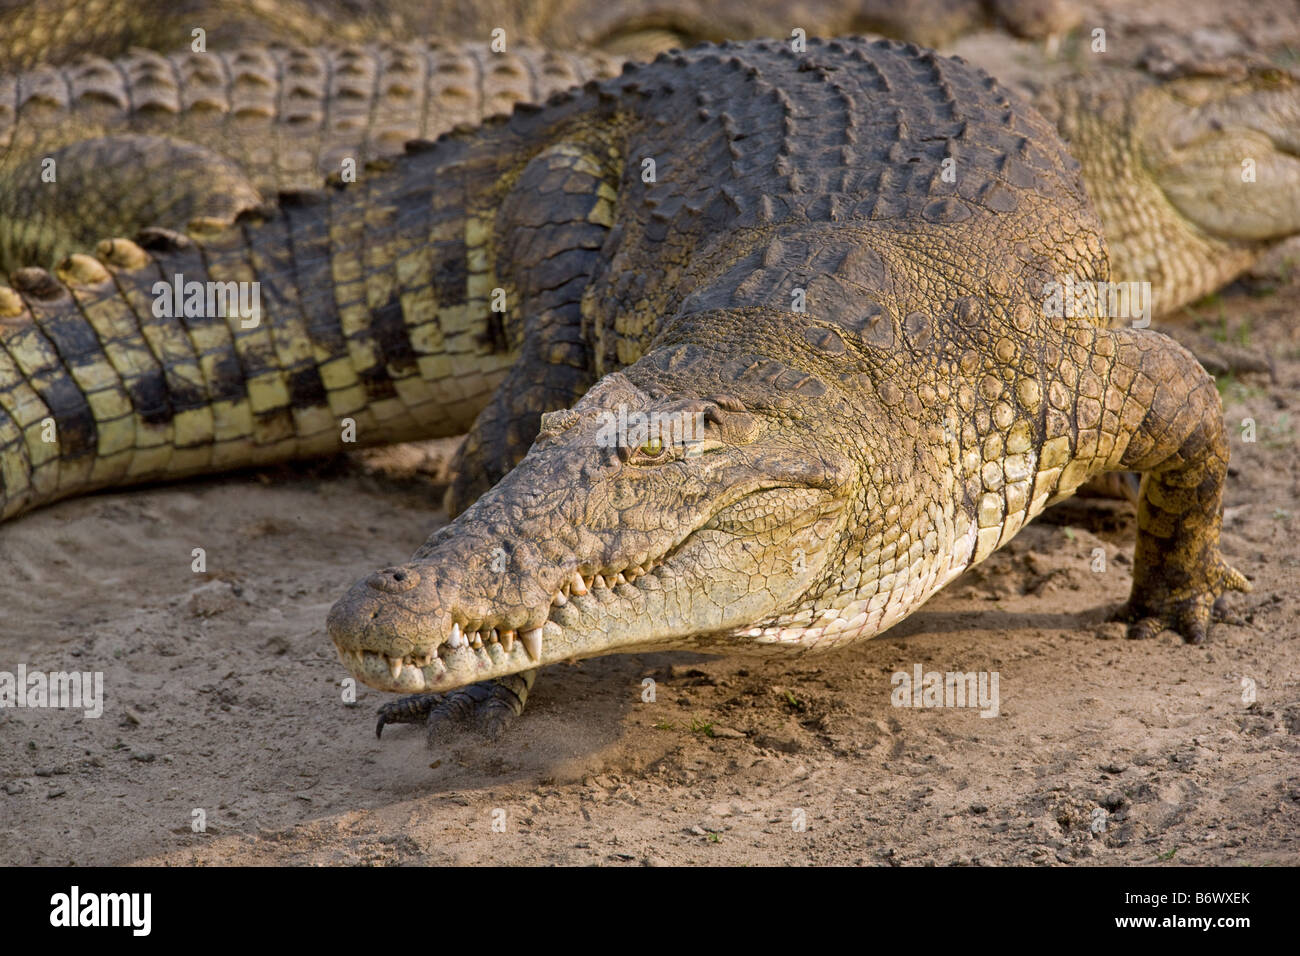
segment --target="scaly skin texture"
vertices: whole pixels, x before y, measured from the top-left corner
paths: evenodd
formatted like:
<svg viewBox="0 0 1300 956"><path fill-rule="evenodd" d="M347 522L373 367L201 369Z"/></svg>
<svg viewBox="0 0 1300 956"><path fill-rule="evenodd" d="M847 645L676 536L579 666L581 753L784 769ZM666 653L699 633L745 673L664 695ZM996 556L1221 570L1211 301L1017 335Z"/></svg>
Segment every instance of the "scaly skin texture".
<svg viewBox="0 0 1300 956"><path fill-rule="evenodd" d="M1300 232L1300 75L1267 65L1237 69L1234 74L1190 72L1161 82L1139 71L1107 70L1080 77L1043 93L1034 102L1056 124L1080 163L1087 188L1100 216L1111 253L1112 275L1118 281L1150 281L1156 314L1170 312L1213 291L1242 274L1278 243Z"/></svg>
<svg viewBox="0 0 1300 956"><path fill-rule="evenodd" d="M534 102L590 78L614 75L621 63L601 53L565 54L519 46L499 55L480 44L456 45L438 40L416 44L314 49L245 48L225 54L137 54L117 61L89 60L73 68L47 68L0 82L0 271L52 263L108 234L131 235L149 224L184 230L194 219L224 224L285 192L313 188L350 158L359 163L398 153L408 139L434 137L461 123L477 123L520 102ZM1155 314L1168 314L1239 277L1282 241L1300 232L1300 76L1261 65L1225 74L1196 72L1160 81L1137 69L1109 68L1071 78L1040 92L1034 103L1053 121L1082 165L1085 185L1102 219L1116 279L1151 282ZM40 181L46 157L55 159L58 185ZM1255 181L1242 181L1242 159L1255 161Z"/></svg>
<svg viewBox="0 0 1300 956"><path fill-rule="evenodd" d="M337 417L354 409L363 442L457 430L477 411L449 499L457 520L433 536L410 563L362 579L331 611L328 631L357 677L383 689L443 691L569 658L651 647L826 648L876 634L902 619L963 569L983 559L1049 503L1106 470L1144 471L1133 593L1126 611L1137 637L1171 626L1192 642L1204 639L1215 597L1246 584L1218 555L1219 511L1227 453L1214 383L1185 351L1159 335L1042 314L1044 282L1107 278L1106 250L1074 165L1050 125L978 70L915 48L847 40L811 43L805 55L777 43L698 49L460 134L362 177L359 186L260 214L194 243L154 234L155 259L124 242L105 250L116 275L77 257L55 279L32 270L3 299L0 444L8 513L92 487L267 461L337 447ZM152 282L178 271L192 278L259 278L269 293L256 343L228 320L155 321L147 314ZM610 446L601 439L608 416L631 410L684 416L704 429L689 449L642 434ZM532 676L437 704L517 711ZM389 720L429 714L436 705L426 700L397 704ZM488 310L492 289L505 292L506 313ZM59 425L57 442L42 441L45 416ZM958 159L956 182L943 177L943 159ZM304 339L321 345L316 354L291 352Z"/></svg>
<svg viewBox="0 0 1300 956"><path fill-rule="evenodd" d="M68 63L80 55L118 56L135 47L170 52L191 47L195 27L204 29L209 50L233 46L251 37L272 41L313 43L359 41L389 33L384 18L349 0L168 0L164 3L131 2L127 0L0 0L0 29L6 41L0 56L0 70L13 71L29 69L39 63Z"/></svg>
<svg viewBox="0 0 1300 956"><path fill-rule="evenodd" d="M525 47L498 55L482 44L454 45L436 42L317 49L245 47L226 53L135 54L113 61L91 57L64 68L45 67L0 81L0 272L30 265L50 266L70 253L92 247L104 235L132 235L145 225L184 230L194 219L225 224L285 192L315 189L328 176L341 177L346 159L359 168L371 160L399 154L408 140L432 139L460 124L475 125L522 102L535 102L592 78L616 75L622 61L596 53L577 56ZM51 159L55 182L47 181Z"/></svg>
<svg viewBox="0 0 1300 956"><path fill-rule="evenodd" d="M6 38L0 70L26 70L39 62L66 63L82 52L115 57L136 46L167 53L191 47L195 27L205 29L208 50L230 48L255 36L263 42L310 44L407 40L433 30L446 36L485 41L492 29L505 29L509 43L528 39L557 49L592 48L640 56L706 41L788 36L794 27L825 35L868 31L937 46L968 30L996 24L1024 37L1051 37L1072 28L1081 18L1068 0L921 0L903 5L890 0L802 0L793 10L788 0L745 0L739 3L710 0L425 0L171 0L161 5L142 4L139 0L0 0L0 34Z"/></svg>
<svg viewBox="0 0 1300 956"><path fill-rule="evenodd" d="M504 200L530 158L512 128L488 126L475 133L419 146L395 173L374 165L361 171L357 188L306 193L214 232L190 238L161 229L144 234L141 246L124 239L101 243L97 258L74 254L53 275L35 267L15 272L12 288L0 287L0 514L6 517L58 498L106 486L221 470L341 450L353 425L358 445L464 433L517 358L520 335L502 313L490 311L493 261L504 253L493 229ZM541 257L575 253L533 269L539 281L561 279L597 246L609 222L609 202L595 193L601 169L556 153L570 183L591 187L543 225L529 234L529 248ZM187 282L258 282L262 307L254 325L237 313L224 317L201 300L182 317L159 315L158 305L174 298L154 287L179 275ZM567 307L562 289L537 294L562 314Z"/></svg>

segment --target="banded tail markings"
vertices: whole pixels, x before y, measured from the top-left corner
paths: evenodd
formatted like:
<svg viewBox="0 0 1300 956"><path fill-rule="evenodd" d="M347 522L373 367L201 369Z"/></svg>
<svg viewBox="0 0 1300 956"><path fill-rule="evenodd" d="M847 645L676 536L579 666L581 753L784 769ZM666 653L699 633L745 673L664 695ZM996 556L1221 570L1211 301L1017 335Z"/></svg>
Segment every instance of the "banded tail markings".
<svg viewBox="0 0 1300 956"><path fill-rule="evenodd" d="M332 294L346 353L357 380L358 413L351 416L356 420L358 434L365 441L375 441L390 433L392 424L406 417L406 411L385 368L369 327L371 314L366 295L365 261L362 252L366 236L366 211L356 200L365 198L366 178L363 173L362 179L322 210L328 217L328 251Z"/></svg>
<svg viewBox="0 0 1300 956"><path fill-rule="evenodd" d="M248 402L244 372L226 319L201 311L193 316L182 312L181 323L193 348L204 385L212 418L211 447L205 465L215 468L232 467L244 460L244 449L253 429L252 414ZM168 281L177 274L206 282L207 274L201 251L195 243L187 241L171 244L165 257L167 263L159 265L159 277ZM197 453L192 457L198 468L204 464Z"/></svg>
<svg viewBox="0 0 1300 956"><path fill-rule="evenodd" d="M58 487L57 445L41 442L42 422L53 414L33 382L30 370L42 364L38 355L20 355L17 350L26 344L34 327L30 311L17 293L11 289L0 289L2 311L0 311L0 410L5 411L6 419L0 427L0 438L4 452L3 472L5 483L4 513L6 517L25 507L29 502L53 495ZM38 351L44 353L38 338L35 344Z"/></svg>
<svg viewBox="0 0 1300 956"><path fill-rule="evenodd" d="M252 226L246 223L241 224L251 268L260 289L260 305L279 368L285 379L295 438L291 455L308 455L325 453L338 448L339 425L329 408L326 389L317 363L313 340L304 317L300 295L301 282L294 257L295 249L290 220L278 212Z"/></svg>
<svg viewBox="0 0 1300 956"><path fill-rule="evenodd" d="M265 309L255 325L245 327L237 310L227 310L226 322L243 370L244 382L252 421L246 464L257 465L283 460L296 441L295 424L291 411L287 377L278 364ZM207 281L223 283L253 283L257 278L250 260L250 253L241 228L237 227L202 236L199 247L205 262Z"/></svg>
<svg viewBox="0 0 1300 956"><path fill-rule="evenodd" d="M426 191L423 182L409 190L400 179L367 177L364 187L367 193L363 228L365 237L362 252L365 303L369 313L369 340L387 379L392 383L393 393L413 422L420 421L420 406L431 400L428 384L421 379L414 348L410 340L400 299L400 283L396 266L403 253L404 237L401 225L403 210L414 207L417 211ZM427 222L427 204L423 211Z"/></svg>
<svg viewBox="0 0 1300 956"><path fill-rule="evenodd" d="M163 297L174 298L173 288L179 271L149 254L137 268L118 274L117 291L135 315L139 333L159 365L160 374L156 381L161 391L160 405L165 405L170 419L169 455L157 468L158 475L192 473L207 466L211 462L214 431L214 418L205 378L199 363L199 356L180 316L165 312L177 310L156 307ZM201 278L183 275L183 280Z"/></svg>
<svg viewBox="0 0 1300 956"><path fill-rule="evenodd" d="M120 290L139 281L138 272L148 264L148 257L135 243L115 238L98 244L95 261L101 271L90 269L98 280L68 287L76 305L97 337L107 364L116 374L130 402L131 415L106 419L101 439L108 451L97 471L104 482L145 477L163 473L171 459L174 434L173 412L167 392L164 367L142 332L139 316Z"/></svg>
<svg viewBox="0 0 1300 956"><path fill-rule="evenodd" d="M316 367L323 387L330 414L336 424L344 418L353 418L363 430L374 422L367 408L365 393L351 359L339 316L333 285L333 262L331 248L330 214L325 207L331 198L328 194L300 194L282 200L281 207L288 223L288 233L292 246L298 296Z"/></svg>
<svg viewBox="0 0 1300 956"><path fill-rule="evenodd" d="M49 419L41 428L28 432L27 441L37 440L52 451L57 481L54 494L62 494L84 486L92 479L98 446L98 430L95 411L86 397L105 375L97 375L95 365L103 356L97 337L75 305L65 286L42 270L22 270L14 275L15 290L24 298L31 324L6 336L5 346L49 410ZM122 406L109 395L101 410L110 415ZM43 452L33 449L31 459L39 459Z"/></svg>

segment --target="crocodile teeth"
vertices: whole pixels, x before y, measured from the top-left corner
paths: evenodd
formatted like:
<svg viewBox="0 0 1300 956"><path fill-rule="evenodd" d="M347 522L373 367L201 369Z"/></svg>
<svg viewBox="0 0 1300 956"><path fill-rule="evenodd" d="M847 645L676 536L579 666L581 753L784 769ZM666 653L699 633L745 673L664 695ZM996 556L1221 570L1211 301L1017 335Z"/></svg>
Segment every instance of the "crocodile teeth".
<svg viewBox="0 0 1300 956"><path fill-rule="evenodd" d="M597 574L594 578L594 583L595 587L602 588L607 587L605 579L602 575Z"/></svg>
<svg viewBox="0 0 1300 956"><path fill-rule="evenodd" d="M386 658L390 673L393 679L397 679L400 675L403 665L401 658Z"/></svg>
<svg viewBox="0 0 1300 956"><path fill-rule="evenodd" d="M454 623L448 642L449 646L453 649L468 645L469 641L464 635L458 623Z"/></svg>
<svg viewBox="0 0 1300 956"><path fill-rule="evenodd" d="M521 640L524 648L530 660L535 663L540 660L542 644L542 628L539 627L534 629L521 632Z"/></svg>
<svg viewBox="0 0 1300 956"><path fill-rule="evenodd" d="M563 591L560 592L557 592L553 599L552 603L558 606L564 606L569 602Z"/></svg>
<svg viewBox="0 0 1300 956"><path fill-rule="evenodd" d="M500 641L502 646L506 653L511 653L515 642L516 632L508 629L500 634Z"/></svg>
<svg viewBox="0 0 1300 956"><path fill-rule="evenodd" d="M587 586L581 575L575 571L570 581L571 593L578 595L585 595L589 592Z"/></svg>
<svg viewBox="0 0 1300 956"><path fill-rule="evenodd" d="M613 584L627 583L627 580L622 572L616 573L613 578Z"/></svg>
<svg viewBox="0 0 1300 956"><path fill-rule="evenodd" d="M470 642L474 648L479 649L483 648L483 642L479 633L475 631L471 637Z"/></svg>

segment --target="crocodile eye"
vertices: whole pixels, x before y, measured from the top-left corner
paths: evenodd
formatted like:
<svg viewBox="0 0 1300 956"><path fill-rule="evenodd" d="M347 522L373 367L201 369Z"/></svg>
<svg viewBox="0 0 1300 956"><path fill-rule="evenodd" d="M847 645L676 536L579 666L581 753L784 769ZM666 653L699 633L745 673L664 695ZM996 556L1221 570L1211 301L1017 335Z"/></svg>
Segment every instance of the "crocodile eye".
<svg viewBox="0 0 1300 956"><path fill-rule="evenodd" d="M649 439L640 446L639 451L644 458L655 459L661 456L664 451L664 444L661 438L657 436Z"/></svg>

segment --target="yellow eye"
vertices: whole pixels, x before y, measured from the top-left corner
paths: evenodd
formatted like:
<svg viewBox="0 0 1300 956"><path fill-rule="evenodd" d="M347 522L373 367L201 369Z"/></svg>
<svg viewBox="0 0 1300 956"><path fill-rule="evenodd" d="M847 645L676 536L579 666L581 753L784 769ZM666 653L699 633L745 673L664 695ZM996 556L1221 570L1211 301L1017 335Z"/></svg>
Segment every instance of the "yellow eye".
<svg viewBox="0 0 1300 956"><path fill-rule="evenodd" d="M658 457L663 452L664 446L661 437L654 437L647 440L640 448L641 453L646 456L652 458Z"/></svg>

